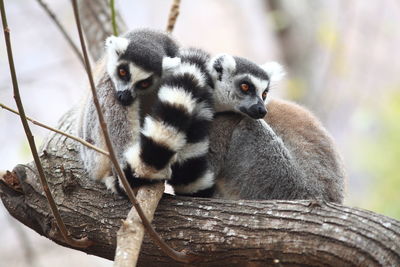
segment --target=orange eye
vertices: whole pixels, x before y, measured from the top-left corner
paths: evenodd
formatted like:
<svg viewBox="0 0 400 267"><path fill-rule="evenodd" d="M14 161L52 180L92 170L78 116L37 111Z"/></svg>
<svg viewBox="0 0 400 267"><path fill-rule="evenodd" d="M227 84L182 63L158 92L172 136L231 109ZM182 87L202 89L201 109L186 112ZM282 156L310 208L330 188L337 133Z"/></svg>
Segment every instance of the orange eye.
<svg viewBox="0 0 400 267"><path fill-rule="evenodd" d="M244 83L243 82L240 86L240 88L243 92L247 92L250 88L248 84Z"/></svg>
<svg viewBox="0 0 400 267"><path fill-rule="evenodd" d="M122 78L123 77L127 75L127 71L125 69L121 68L119 70L119 74Z"/></svg>
<svg viewBox="0 0 400 267"><path fill-rule="evenodd" d="M267 91L264 91L262 95L262 99L265 100L267 96Z"/></svg>

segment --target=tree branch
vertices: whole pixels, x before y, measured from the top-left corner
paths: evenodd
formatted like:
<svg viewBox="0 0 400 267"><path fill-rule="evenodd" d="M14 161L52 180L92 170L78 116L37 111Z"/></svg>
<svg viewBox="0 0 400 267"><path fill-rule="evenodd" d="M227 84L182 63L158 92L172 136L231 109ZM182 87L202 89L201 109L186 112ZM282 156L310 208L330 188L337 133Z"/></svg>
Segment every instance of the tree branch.
<svg viewBox="0 0 400 267"><path fill-rule="evenodd" d="M304 201L232 201L213 199L189 198L164 195L155 213L153 223L160 235L174 247L189 250L200 255L207 255L195 266L245 266L251 263L256 266L263 266L275 264L289 265L374 266L396 266L400 260L400 222L390 218L371 212L335 204ZM127 217L130 210L129 200L119 197L106 190L105 186L88 178L78 154L76 143L63 136L54 134L44 148L49 153L41 155L41 160L61 213L70 232L76 238L87 235L94 243L91 247L78 249L87 253L110 259L114 258L116 246L116 234L121 224L121 220ZM0 180L0 196L9 213L30 228L62 245L72 247L64 243L61 236L53 234L55 225L38 180L37 172L33 163L25 166L20 165L15 168L15 175L23 191L22 193ZM140 254L138 265L153 266L180 266L163 253L145 235ZM61 120L60 130L67 132L76 120L73 113L68 113ZM222 132L227 128L226 121L230 120L227 116L217 117L212 127L213 131ZM227 138L223 137L212 142L211 146L219 143Z"/></svg>
<svg viewBox="0 0 400 267"><path fill-rule="evenodd" d="M179 17L180 7L180 0L173 0L173 3L170 10L166 31L171 33L173 30L175 26L177 19L178 15Z"/></svg>

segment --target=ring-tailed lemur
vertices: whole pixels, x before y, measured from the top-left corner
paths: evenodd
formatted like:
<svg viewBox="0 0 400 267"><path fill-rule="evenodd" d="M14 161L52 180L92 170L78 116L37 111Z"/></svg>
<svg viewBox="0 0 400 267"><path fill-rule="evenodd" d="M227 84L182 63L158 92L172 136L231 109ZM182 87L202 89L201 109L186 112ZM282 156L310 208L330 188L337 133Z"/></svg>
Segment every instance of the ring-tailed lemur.
<svg viewBox="0 0 400 267"><path fill-rule="evenodd" d="M276 99L268 100L268 90L283 76L282 66L272 62L259 66L245 59L222 54L213 58L210 63L209 68L215 87L215 107L218 112L232 111L246 116L241 119L233 119L221 128L218 124L222 123L218 116L211 133L211 141L217 136L219 143L222 135L229 140L220 145L210 143L216 147L209 157L216 177L216 185L213 197L248 199L321 199L328 201L343 202L345 172L340 158L331 137L318 120L308 111L293 103Z"/></svg>
<svg viewBox="0 0 400 267"><path fill-rule="evenodd" d="M160 32L144 29L131 31L120 37L111 36L106 41L106 52L104 57L99 63L96 69L96 87L98 96L110 134L114 148L118 158L122 163L123 153L127 147L136 142L137 133L140 128L140 118L144 117L140 113L152 106L152 102L158 88L162 74L162 61L164 57L174 57L178 51L178 44L167 34ZM98 147L106 150L105 144L91 95L88 95L81 106L77 132L79 136ZM80 146L80 154L89 176L94 179L99 179L106 183L108 188L113 188L115 180L112 176L112 168L108 158L84 146Z"/></svg>
<svg viewBox="0 0 400 267"><path fill-rule="evenodd" d="M152 113L145 118L140 134L139 142L130 147L125 154L126 160L125 173L133 186L155 181L166 180L172 185L176 194L207 197L213 194L214 176L208 164L207 156L209 144L208 131L214 113L213 106L213 98L212 81L207 69L209 58L208 54L198 49L181 49L177 58L166 58L163 63L163 68L170 70L171 74L162 79L158 95L158 100L155 105Z"/></svg>

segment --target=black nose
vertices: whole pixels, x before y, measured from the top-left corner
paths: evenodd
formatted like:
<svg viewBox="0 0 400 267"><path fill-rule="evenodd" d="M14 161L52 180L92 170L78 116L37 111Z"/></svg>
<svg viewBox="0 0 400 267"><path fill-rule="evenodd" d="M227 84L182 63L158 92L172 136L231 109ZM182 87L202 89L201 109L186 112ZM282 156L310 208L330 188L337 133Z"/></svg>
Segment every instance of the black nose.
<svg viewBox="0 0 400 267"><path fill-rule="evenodd" d="M258 109L258 114L262 117L264 117L265 116L267 112L265 107L263 106L259 106Z"/></svg>
<svg viewBox="0 0 400 267"><path fill-rule="evenodd" d="M122 91L117 91L115 92L117 100L124 106L128 106L132 104L134 102L134 98L129 90L126 90Z"/></svg>
<svg viewBox="0 0 400 267"><path fill-rule="evenodd" d="M266 115L267 111L264 105L262 104L255 104L251 106L249 110L249 114L252 118L256 119L260 119L264 117Z"/></svg>

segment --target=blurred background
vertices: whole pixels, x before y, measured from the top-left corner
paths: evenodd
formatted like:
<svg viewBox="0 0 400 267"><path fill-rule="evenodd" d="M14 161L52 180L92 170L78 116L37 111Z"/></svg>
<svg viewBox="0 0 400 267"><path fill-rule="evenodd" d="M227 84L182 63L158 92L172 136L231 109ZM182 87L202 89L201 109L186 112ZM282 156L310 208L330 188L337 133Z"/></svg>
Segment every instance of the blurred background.
<svg viewBox="0 0 400 267"><path fill-rule="evenodd" d="M208 0L198 1L182 0L181 11L173 34L181 44L203 48L213 54L223 52L245 57L260 64L270 60L280 61L286 68L288 74L284 83L272 94L301 103L317 115L332 135L344 160L348 174L346 200L344 204L371 210L395 218L400 219L400 32L400 2L393 0L374 1L356 0L351 1L341 0L282 1L270 0ZM61 115L78 102L87 89L87 79L81 64L50 19L36 1L13 0L6 3L19 82L26 113L37 120L54 126ZM33 232L9 216L4 207L0 202L0 266L111 266L112 262L59 246ZM19 118L0 108L0 170L10 170L17 164L31 161L30 151ZM117 6L129 28L144 27L165 29L171 1L147 0L117 1ZM3 34L0 38L0 102L15 108ZM69 0L47 1L77 44L77 35ZM47 134L45 130L32 126L38 146Z"/></svg>

